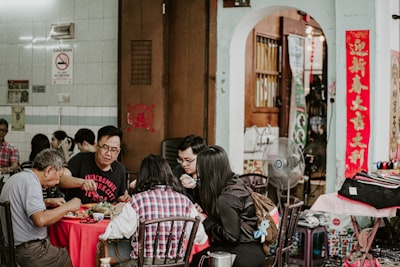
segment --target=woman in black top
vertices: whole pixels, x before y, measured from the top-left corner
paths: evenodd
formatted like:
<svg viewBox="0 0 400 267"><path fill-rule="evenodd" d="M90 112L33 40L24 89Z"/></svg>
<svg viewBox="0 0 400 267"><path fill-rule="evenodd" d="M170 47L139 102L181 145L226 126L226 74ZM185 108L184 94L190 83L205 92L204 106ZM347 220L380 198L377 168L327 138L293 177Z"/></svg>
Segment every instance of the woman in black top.
<svg viewBox="0 0 400 267"><path fill-rule="evenodd" d="M265 266L265 254L259 240L254 240L253 233L242 229L241 224L242 220L256 230L256 219L254 206L250 194L240 178L232 172L227 154L222 147L216 146L210 146L199 153L197 159L197 168L198 174L202 182L202 186L200 192L203 208L208 217L203 220L204 227L210 238L210 247L206 250L200 252L194 256L190 266L199 266L203 255L207 255L207 251L226 251L236 255L233 267L258 267ZM206 259L201 266L209 266Z"/></svg>

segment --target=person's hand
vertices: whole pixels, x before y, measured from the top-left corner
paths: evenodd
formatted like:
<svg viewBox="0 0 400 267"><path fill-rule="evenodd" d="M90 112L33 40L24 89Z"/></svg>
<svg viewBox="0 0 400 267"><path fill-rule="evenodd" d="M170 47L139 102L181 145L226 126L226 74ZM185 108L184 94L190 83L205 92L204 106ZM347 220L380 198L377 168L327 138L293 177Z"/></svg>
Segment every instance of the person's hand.
<svg viewBox="0 0 400 267"><path fill-rule="evenodd" d="M64 152L68 152L70 149L72 145L70 139L66 138L65 139L61 141L61 146Z"/></svg>
<svg viewBox="0 0 400 267"><path fill-rule="evenodd" d="M131 197L128 193L128 191L125 191L124 195L118 197L118 201L121 202L127 202L131 200Z"/></svg>
<svg viewBox="0 0 400 267"><path fill-rule="evenodd" d="M190 188L192 189L196 187L196 180L188 175L186 174L182 174L180 178L180 180L182 184L185 188Z"/></svg>
<svg viewBox="0 0 400 267"><path fill-rule="evenodd" d="M64 198L47 198L46 197L45 202L46 207L56 207L61 206L66 204L66 202Z"/></svg>
<svg viewBox="0 0 400 267"><path fill-rule="evenodd" d="M69 211L70 211L74 212L79 210L82 204L80 199L75 197L75 198L72 199L65 204L66 205L68 205Z"/></svg>
<svg viewBox="0 0 400 267"><path fill-rule="evenodd" d="M136 179L134 180L131 182L130 181L129 188L130 189L132 190L135 189L137 180Z"/></svg>
<svg viewBox="0 0 400 267"><path fill-rule="evenodd" d="M202 214L203 210L199 204L197 203L194 204L194 205L196 209L200 214L201 212Z"/></svg>
<svg viewBox="0 0 400 267"><path fill-rule="evenodd" d="M97 189L96 182L94 180L88 179L82 179L83 181L81 187L83 190L88 191L96 191Z"/></svg>
<svg viewBox="0 0 400 267"><path fill-rule="evenodd" d="M204 213L200 213L199 211L198 216L200 217L200 221L203 222L207 217Z"/></svg>

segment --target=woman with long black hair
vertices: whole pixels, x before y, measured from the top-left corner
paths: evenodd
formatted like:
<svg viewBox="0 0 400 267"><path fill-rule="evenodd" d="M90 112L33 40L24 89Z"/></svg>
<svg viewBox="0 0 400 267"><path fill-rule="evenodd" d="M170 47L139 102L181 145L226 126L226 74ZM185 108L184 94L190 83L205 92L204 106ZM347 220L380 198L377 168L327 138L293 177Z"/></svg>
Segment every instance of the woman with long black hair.
<svg viewBox="0 0 400 267"><path fill-rule="evenodd" d="M202 221L206 231L209 236L210 246L209 248L200 252L194 256L190 266L208 266L208 261L204 260L208 252L217 251L225 251L236 255L233 267L258 267L265 266L265 254L259 240L254 239L252 231L246 231L241 225L242 220L256 230L256 218L254 206L249 192L240 178L232 171L227 154L223 148L219 146L210 146L201 151L197 157L197 172L202 182L200 193L203 209L208 216Z"/></svg>

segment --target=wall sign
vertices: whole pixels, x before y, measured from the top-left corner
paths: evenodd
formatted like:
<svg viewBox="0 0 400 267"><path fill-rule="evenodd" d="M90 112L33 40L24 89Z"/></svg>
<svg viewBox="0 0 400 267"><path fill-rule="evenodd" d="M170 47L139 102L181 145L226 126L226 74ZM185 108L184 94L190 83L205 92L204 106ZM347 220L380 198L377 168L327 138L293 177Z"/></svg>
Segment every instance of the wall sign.
<svg viewBox="0 0 400 267"><path fill-rule="evenodd" d="M12 104L25 103L29 103L29 80L8 80L8 96L7 94L8 99L8 103Z"/></svg>
<svg viewBox="0 0 400 267"><path fill-rule="evenodd" d="M52 84L72 84L73 82L73 52L72 48L68 48L70 49L54 49L53 51L52 62Z"/></svg>
<svg viewBox="0 0 400 267"><path fill-rule="evenodd" d="M346 145L345 172L345 178L353 177L358 172L363 170L368 172L368 150L370 135L370 62L369 53L370 47L368 30L346 31L346 76L347 114Z"/></svg>

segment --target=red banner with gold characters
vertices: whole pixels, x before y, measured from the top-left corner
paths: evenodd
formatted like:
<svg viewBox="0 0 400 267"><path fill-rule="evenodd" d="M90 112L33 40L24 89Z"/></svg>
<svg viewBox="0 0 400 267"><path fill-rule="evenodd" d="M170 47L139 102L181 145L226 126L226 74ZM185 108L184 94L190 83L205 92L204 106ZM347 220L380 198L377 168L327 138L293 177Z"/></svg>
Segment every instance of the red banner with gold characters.
<svg viewBox="0 0 400 267"><path fill-rule="evenodd" d="M347 133L346 144L345 175L346 178L353 177L355 173L363 170L368 171L368 150L370 135L370 53L369 30L358 30L354 31L346 31L346 86L347 108Z"/></svg>

